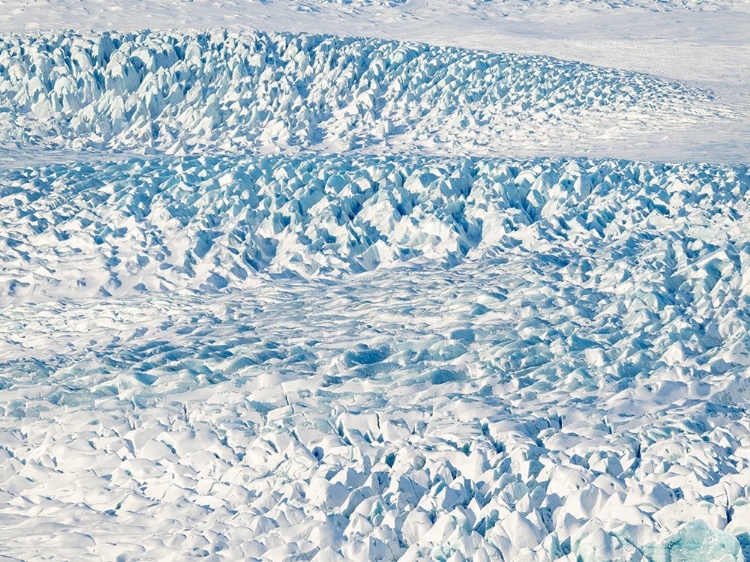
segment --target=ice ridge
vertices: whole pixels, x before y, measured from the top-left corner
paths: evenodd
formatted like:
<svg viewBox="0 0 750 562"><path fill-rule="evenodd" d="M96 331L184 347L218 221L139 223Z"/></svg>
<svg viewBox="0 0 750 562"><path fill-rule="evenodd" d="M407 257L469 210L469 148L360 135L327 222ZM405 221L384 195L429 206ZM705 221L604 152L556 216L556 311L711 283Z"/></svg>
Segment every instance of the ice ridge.
<svg viewBox="0 0 750 562"><path fill-rule="evenodd" d="M191 34L161 32L80 34L75 32L0 37L0 141L14 144L183 154L199 150L245 152L249 149L320 148L335 151L359 148L394 150L398 146L467 154L506 154L511 146L515 149L548 147L568 151L574 140L633 138L684 122L719 115L704 92L642 74L614 70L539 56L521 56L371 39L284 33L233 33L220 31Z"/></svg>
<svg viewBox="0 0 750 562"><path fill-rule="evenodd" d="M669 269L676 272L715 247L716 257L705 259L707 291L728 272L741 270L748 244L739 219L745 214L744 198L750 185L747 168L560 159L526 161L362 156L173 157L94 163L59 164L0 172L0 247L4 251L0 292L3 300L70 296L125 295L150 290L239 288L253 283L258 274L294 275L305 278L356 273L412 260L435 261L447 266L509 251L549 250L558 256L588 248L592 252L611 251L627 276L628 251L657 243L647 237L658 230L666 239ZM710 230L720 225L730 240Z"/></svg>

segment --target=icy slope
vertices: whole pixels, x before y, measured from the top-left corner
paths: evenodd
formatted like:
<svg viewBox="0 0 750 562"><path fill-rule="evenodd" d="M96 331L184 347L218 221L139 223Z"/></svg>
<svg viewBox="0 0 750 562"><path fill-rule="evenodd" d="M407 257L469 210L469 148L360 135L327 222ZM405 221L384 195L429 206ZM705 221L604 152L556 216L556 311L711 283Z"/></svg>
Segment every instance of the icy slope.
<svg viewBox="0 0 750 562"><path fill-rule="evenodd" d="M17 144L59 147L178 153L206 150L237 151L294 147L316 147L332 150L363 148L372 151L395 147L466 154L500 154L568 150L583 138L585 147L612 147L624 142L636 144L701 121L711 122L724 114L720 106L712 106L706 93L645 75L606 69L548 58L496 54L389 41L304 35L254 33L181 35L154 33L80 35L75 33L0 38L0 140Z"/></svg>

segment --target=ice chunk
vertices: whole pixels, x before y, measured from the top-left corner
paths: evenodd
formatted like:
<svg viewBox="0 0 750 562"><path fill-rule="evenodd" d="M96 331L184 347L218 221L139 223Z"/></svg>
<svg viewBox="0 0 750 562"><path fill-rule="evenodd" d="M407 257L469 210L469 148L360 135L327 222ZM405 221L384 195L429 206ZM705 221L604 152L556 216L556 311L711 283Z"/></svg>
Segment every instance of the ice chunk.
<svg viewBox="0 0 750 562"><path fill-rule="evenodd" d="M703 520L697 520L686 524L661 543L656 545L643 546L642 550L653 562L702 562L708 560L719 562L744 562L745 559L738 539L730 533L710 528Z"/></svg>

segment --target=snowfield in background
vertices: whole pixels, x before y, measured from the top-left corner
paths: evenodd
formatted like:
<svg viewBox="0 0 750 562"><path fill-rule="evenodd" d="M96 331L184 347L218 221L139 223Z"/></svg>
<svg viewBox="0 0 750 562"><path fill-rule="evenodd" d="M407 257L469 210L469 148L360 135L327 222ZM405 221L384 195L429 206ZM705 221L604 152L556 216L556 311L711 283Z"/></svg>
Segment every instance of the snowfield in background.
<svg viewBox="0 0 750 562"><path fill-rule="evenodd" d="M750 161L750 16L746 1L619 1L329 0L188 2L0 0L0 560L336 560L743 562L750 558Z"/></svg>

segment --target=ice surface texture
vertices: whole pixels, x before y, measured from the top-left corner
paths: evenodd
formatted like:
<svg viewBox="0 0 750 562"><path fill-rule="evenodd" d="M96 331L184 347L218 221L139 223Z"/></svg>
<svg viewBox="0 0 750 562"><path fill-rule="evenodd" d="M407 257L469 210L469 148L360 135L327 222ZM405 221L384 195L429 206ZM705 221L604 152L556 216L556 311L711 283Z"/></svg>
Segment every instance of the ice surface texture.
<svg viewBox="0 0 750 562"><path fill-rule="evenodd" d="M748 168L743 166L673 165L586 158L498 158L503 154L623 141L634 144L722 114L705 92L651 77L546 58L503 55L390 41L287 34L67 33L0 37L0 136L23 157L51 147L52 161L86 148L73 162L0 169L0 557L73 559L390 560L740 562L750 545L750 392Z"/></svg>
<svg viewBox="0 0 750 562"><path fill-rule="evenodd" d="M39 167L2 172L2 236L5 307L0 315L0 538L5 554L145 558L210 555L217 559L484 560L742 560L750 493L747 366L750 362L746 315L748 246L746 194L750 185L747 168L558 159L526 161L357 156L174 158ZM80 299L109 293L126 298Z"/></svg>
<svg viewBox="0 0 750 562"><path fill-rule="evenodd" d="M711 120L723 114L721 108L711 106L706 93L648 76L548 58L495 54L390 41L308 35L218 32L207 34L183 35L155 32L135 34L84 34L70 33L0 38L0 140L19 144L154 152L185 153L198 149L241 151L251 148L316 147L332 150L363 148L380 151L399 146L458 154L504 154L512 143L514 150L567 149L582 138L606 147L624 137L630 142L700 120Z"/></svg>
<svg viewBox="0 0 750 562"><path fill-rule="evenodd" d="M0 274L0 302L65 297L126 295L145 290L242 288L255 282L255 273L293 274L308 277L355 273L413 259L434 260L447 265L510 252L549 251L555 260L581 270L574 275L598 290L615 283L621 288L632 274L634 256L646 248L661 253L657 263L640 266L659 272L663 293L643 295L649 304L691 304L695 298L742 286L749 235L744 231L745 195L750 187L748 168L645 164L632 162L544 159L528 161L363 156L275 157L195 157L64 164L0 172L0 243L4 268ZM593 273L599 260L610 272Z"/></svg>
<svg viewBox="0 0 750 562"><path fill-rule="evenodd" d="M454 0L454 4L462 5L476 9L492 5L501 6L516 13L520 12L538 10L542 8L557 8L561 6L594 8L602 10L615 10L625 8L647 9L653 11L692 10L708 10L712 11L729 8L743 8L742 0L462 0L458 2ZM332 4L341 4L343 9L347 8L354 10L372 6L382 6L395 7L409 3L409 0L313 0L317 3ZM302 0L291 0L299 3L301 10L309 6ZM277 0L260 0L266 3L272 3Z"/></svg>

